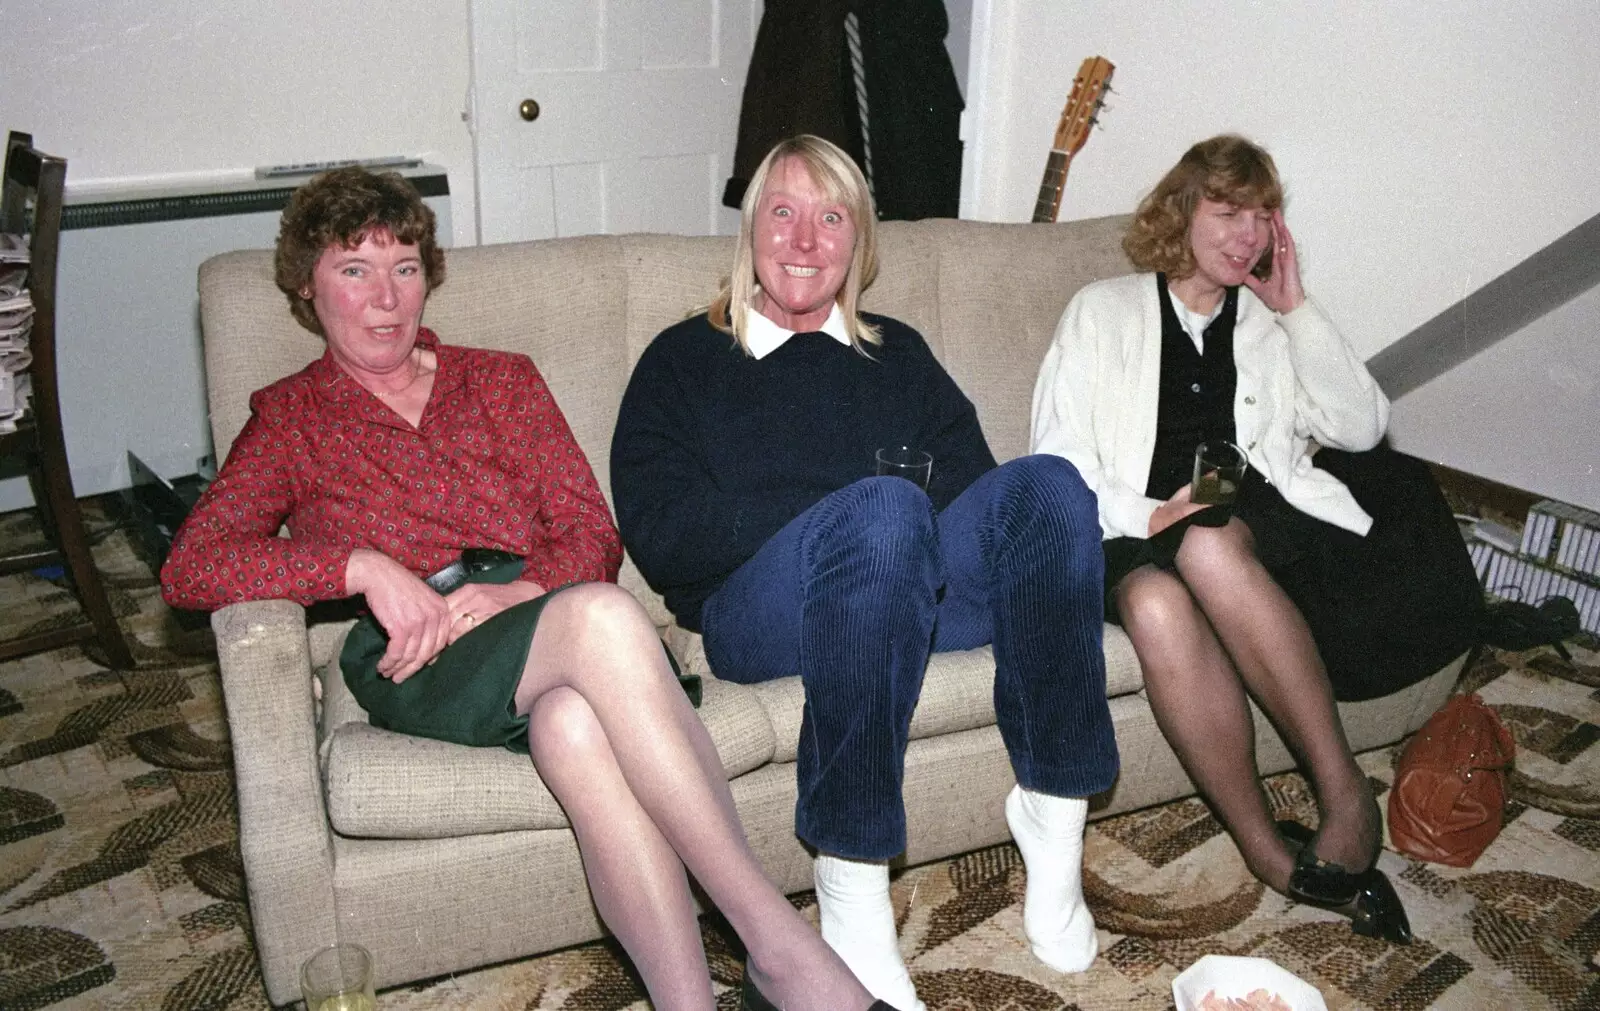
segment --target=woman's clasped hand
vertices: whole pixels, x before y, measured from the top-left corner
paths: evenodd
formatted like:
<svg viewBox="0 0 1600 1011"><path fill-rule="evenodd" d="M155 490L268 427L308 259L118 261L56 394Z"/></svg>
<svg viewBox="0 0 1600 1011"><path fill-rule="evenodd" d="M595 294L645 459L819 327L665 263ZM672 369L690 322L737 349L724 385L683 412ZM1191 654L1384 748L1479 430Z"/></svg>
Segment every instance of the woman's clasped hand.
<svg viewBox="0 0 1600 1011"><path fill-rule="evenodd" d="M390 557L369 549L354 549L347 566L346 585L352 595L362 594L369 609L390 638L387 648L377 664L378 673L399 684L434 659L447 646L503 610L542 596L546 590L537 583L522 581L506 584L469 583L443 596Z"/></svg>

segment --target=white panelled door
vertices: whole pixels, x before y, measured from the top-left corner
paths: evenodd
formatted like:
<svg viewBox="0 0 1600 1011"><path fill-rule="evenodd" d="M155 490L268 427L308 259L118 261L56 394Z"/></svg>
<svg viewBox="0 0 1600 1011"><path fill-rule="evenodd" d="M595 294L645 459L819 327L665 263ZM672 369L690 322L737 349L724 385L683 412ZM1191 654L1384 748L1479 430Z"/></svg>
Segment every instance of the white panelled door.
<svg viewBox="0 0 1600 1011"><path fill-rule="evenodd" d="M736 232L738 212L721 207L721 190L731 170L743 86L761 0L471 0L476 162L481 242L492 243L599 233L650 232L698 235Z"/></svg>

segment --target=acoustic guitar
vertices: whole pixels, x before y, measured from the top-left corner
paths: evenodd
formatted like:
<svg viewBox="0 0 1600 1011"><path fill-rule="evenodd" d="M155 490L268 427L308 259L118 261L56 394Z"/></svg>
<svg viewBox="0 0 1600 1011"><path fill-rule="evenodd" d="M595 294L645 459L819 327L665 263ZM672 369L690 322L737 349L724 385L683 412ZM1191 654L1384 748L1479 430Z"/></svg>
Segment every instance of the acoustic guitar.
<svg viewBox="0 0 1600 1011"><path fill-rule="evenodd" d="M1074 80L1071 92L1056 129L1032 218L1035 223L1056 221L1071 159L1085 144L1108 89L1115 66L1103 57L1095 56L1084 60Z"/></svg>

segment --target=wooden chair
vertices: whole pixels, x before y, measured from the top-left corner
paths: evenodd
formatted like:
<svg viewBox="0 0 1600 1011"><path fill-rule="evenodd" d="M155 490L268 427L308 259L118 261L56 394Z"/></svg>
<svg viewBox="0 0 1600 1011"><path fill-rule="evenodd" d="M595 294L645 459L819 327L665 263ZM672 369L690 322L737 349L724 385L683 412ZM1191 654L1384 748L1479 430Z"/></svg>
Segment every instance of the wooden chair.
<svg viewBox="0 0 1600 1011"><path fill-rule="evenodd" d="M97 640L113 668L132 669L134 660L115 618L94 561L71 479L59 407L55 347L55 292L66 161L34 150L30 134L12 132L8 138L0 203L0 231L28 236L31 256L27 285L35 308L29 344L33 359L27 370L33 388L28 412L13 432L0 434L0 464L20 459L25 466L48 546L43 549L0 557L0 574L61 563L89 621L66 628L51 629L0 643L0 661L85 640Z"/></svg>

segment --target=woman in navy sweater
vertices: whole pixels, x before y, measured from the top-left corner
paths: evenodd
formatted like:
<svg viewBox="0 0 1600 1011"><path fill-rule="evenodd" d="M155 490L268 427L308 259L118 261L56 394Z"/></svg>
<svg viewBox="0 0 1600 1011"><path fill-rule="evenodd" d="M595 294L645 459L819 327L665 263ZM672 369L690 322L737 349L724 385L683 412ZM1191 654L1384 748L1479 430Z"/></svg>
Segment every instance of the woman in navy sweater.
<svg viewBox="0 0 1600 1011"><path fill-rule="evenodd" d="M858 299L876 270L873 209L864 178L848 155L827 141L803 135L777 145L751 177L733 269L708 311L663 331L640 358L621 406L611 454L612 485L624 542L683 627L701 632L716 676L743 684L799 675L808 701L799 741L796 833L818 853L814 867L823 935L875 996L904 1009L922 1008L898 951L886 862L904 850L903 754L929 654L994 644L998 722L1020 784L1006 800L1007 818L1028 865L1025 929L1035 954L1059 971L1082 971L1097 953L1093 921L1080 895L1081 842L1088 796L1111 786L1119 765L1105 691L1102 627L1102 558L1095 500L1071 464L1059 457L1029 456L997 467L969 402L912 327L858 310ZM874 474L877 448L919 447L934 457L928 486Z"/></svg>

